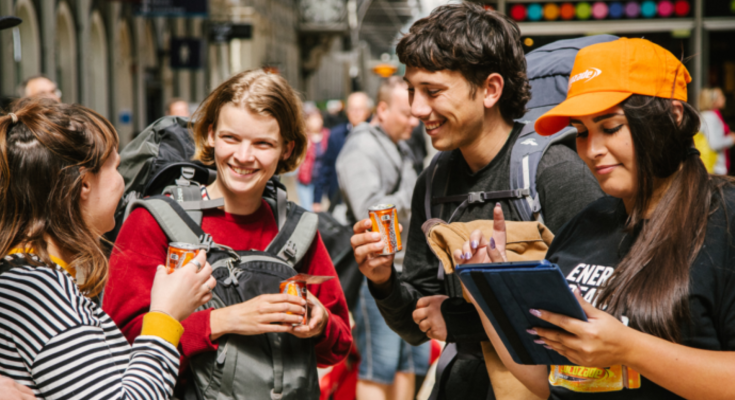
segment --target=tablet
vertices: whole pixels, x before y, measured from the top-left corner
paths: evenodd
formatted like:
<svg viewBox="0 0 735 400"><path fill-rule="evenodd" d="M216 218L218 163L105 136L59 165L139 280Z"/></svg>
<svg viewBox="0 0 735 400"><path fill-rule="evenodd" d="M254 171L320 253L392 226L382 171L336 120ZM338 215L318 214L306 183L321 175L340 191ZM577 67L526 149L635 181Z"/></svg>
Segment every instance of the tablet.
<svg viewBox="0 0 735 400"><path fill-rule="evenodd" d="M534 327L559 328L530 314L529 309L540 309L587 321L585 314L558 266L543 260L537 261L463 265L456 268L458 276L490 321L516 363L527 365L576 365L565 357L534 342L538 337L525 331Z"/></svg>

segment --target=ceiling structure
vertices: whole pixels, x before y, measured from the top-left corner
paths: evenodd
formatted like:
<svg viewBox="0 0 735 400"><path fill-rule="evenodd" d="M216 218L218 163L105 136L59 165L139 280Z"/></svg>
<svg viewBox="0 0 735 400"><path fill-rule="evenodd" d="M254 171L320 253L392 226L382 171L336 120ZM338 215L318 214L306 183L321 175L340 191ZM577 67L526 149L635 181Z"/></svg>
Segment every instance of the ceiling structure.
<svg viewBox="0 0 735 400"><path fill-rule="evenodd" d="M393 53L399 33L408 31L407 24L415 19L420 14L420 6L418 0L356 0L359 35L359 40L368 42L372 55L378 56L383 53Z"/></svg>

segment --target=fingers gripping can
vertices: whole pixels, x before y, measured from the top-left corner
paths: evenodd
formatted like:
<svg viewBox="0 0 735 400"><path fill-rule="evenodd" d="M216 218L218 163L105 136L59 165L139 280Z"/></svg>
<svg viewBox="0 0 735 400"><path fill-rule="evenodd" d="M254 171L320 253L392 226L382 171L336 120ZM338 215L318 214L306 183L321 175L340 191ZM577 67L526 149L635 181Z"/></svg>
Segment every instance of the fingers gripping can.
<svg viewBox="0 0 735 400"><path fill-rule="evenodd" d="M167 273L171 274L174 270L183 266L195 258L200 248L198 245L181 242L173 242L169 244L167 255L166 264Z"/></svg>
<svg viewBox="0 0 735 400"><path fill-rule="evenodd" d="M372 223L372 231L380 233L385 244L382 255L390 255L402 250L402 245L396 207L391 204L380 204L369 208L369 213Z"/></svg>
<svg viewBox="0 0 735 400"><path fill-rule="evenodd" d="M283 294L287 294L296 296L302 298L305 302L307 299L307 293L306 282L302 281L288 280L280 282L280 292ZM307 321L308 310L307 308L307 312L303 316L303 320L298 323L292 324L293 326L306 325ZM288 312L286 314L292 314L294 313ZM304 306L308 307L308 303Z"/></svg>

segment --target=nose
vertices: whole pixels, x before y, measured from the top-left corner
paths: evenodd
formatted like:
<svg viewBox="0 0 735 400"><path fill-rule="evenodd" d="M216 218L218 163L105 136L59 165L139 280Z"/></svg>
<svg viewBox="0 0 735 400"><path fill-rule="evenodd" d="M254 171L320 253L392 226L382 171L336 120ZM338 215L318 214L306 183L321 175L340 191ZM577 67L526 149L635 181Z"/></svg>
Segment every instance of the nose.
<svg viewBox="0 0 735 400"><path fill-rule="evenodd" d="M427 102L425 97L420 91L416 90L413 96L410 97L411 113L416 118L423 120L428 119L431 113L431 108Z"/></svg>
<svg viewBox="0 0 735 400"><path fill-rule="evenodd" d="M606 135L600 134L593 132L589 132L588 135L586 153L587 157L591 160L601 157L605 155L607 151L606 144Z"/></svg>
<svg viewBox="0 0 735 400"><path fill-rule="evenodd" d="M234 158L237 163L243 164L254 161L253 147L251 142L246 140L242 140L244 141L240 142L234 154Z"/></svg>

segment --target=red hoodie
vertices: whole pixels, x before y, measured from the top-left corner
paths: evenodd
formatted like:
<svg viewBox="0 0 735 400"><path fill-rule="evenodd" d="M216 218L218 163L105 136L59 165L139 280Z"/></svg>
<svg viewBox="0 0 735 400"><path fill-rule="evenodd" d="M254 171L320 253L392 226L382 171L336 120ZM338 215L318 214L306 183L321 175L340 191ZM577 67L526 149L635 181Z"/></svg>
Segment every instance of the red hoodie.
<svg viewBox="0 0 735 400"><path fill-rule="evenodd" d="M147 210L140 208L133 211L120 230L110 261L110 274L103 299L103 308L112 318L131 344L140 333L144 315L150 308L150 291L157 266L164 263L169 242L165 234ZM275 219L268 204L263 200L261 207L253 214L246 216L230 214L218 209L205 211L201 228L210 235L216 243L228 246L236 250L264 250L278 233ZM329 318L322 335L316 338L315 348L318 366L333 365L345 358L352 344L347 305L339 280L335 278L320 285L308 285L307 289L314 294L329 312ZM180 341L179 350L182 355L182 371L188 358L201 352L217 350L217 343L210 340L210 315L212 308L192 314L182 322L185 331ZM336 276L336 272L321 238L318 234L311 247L302 260L302 272L313 275Z"/></svg>

